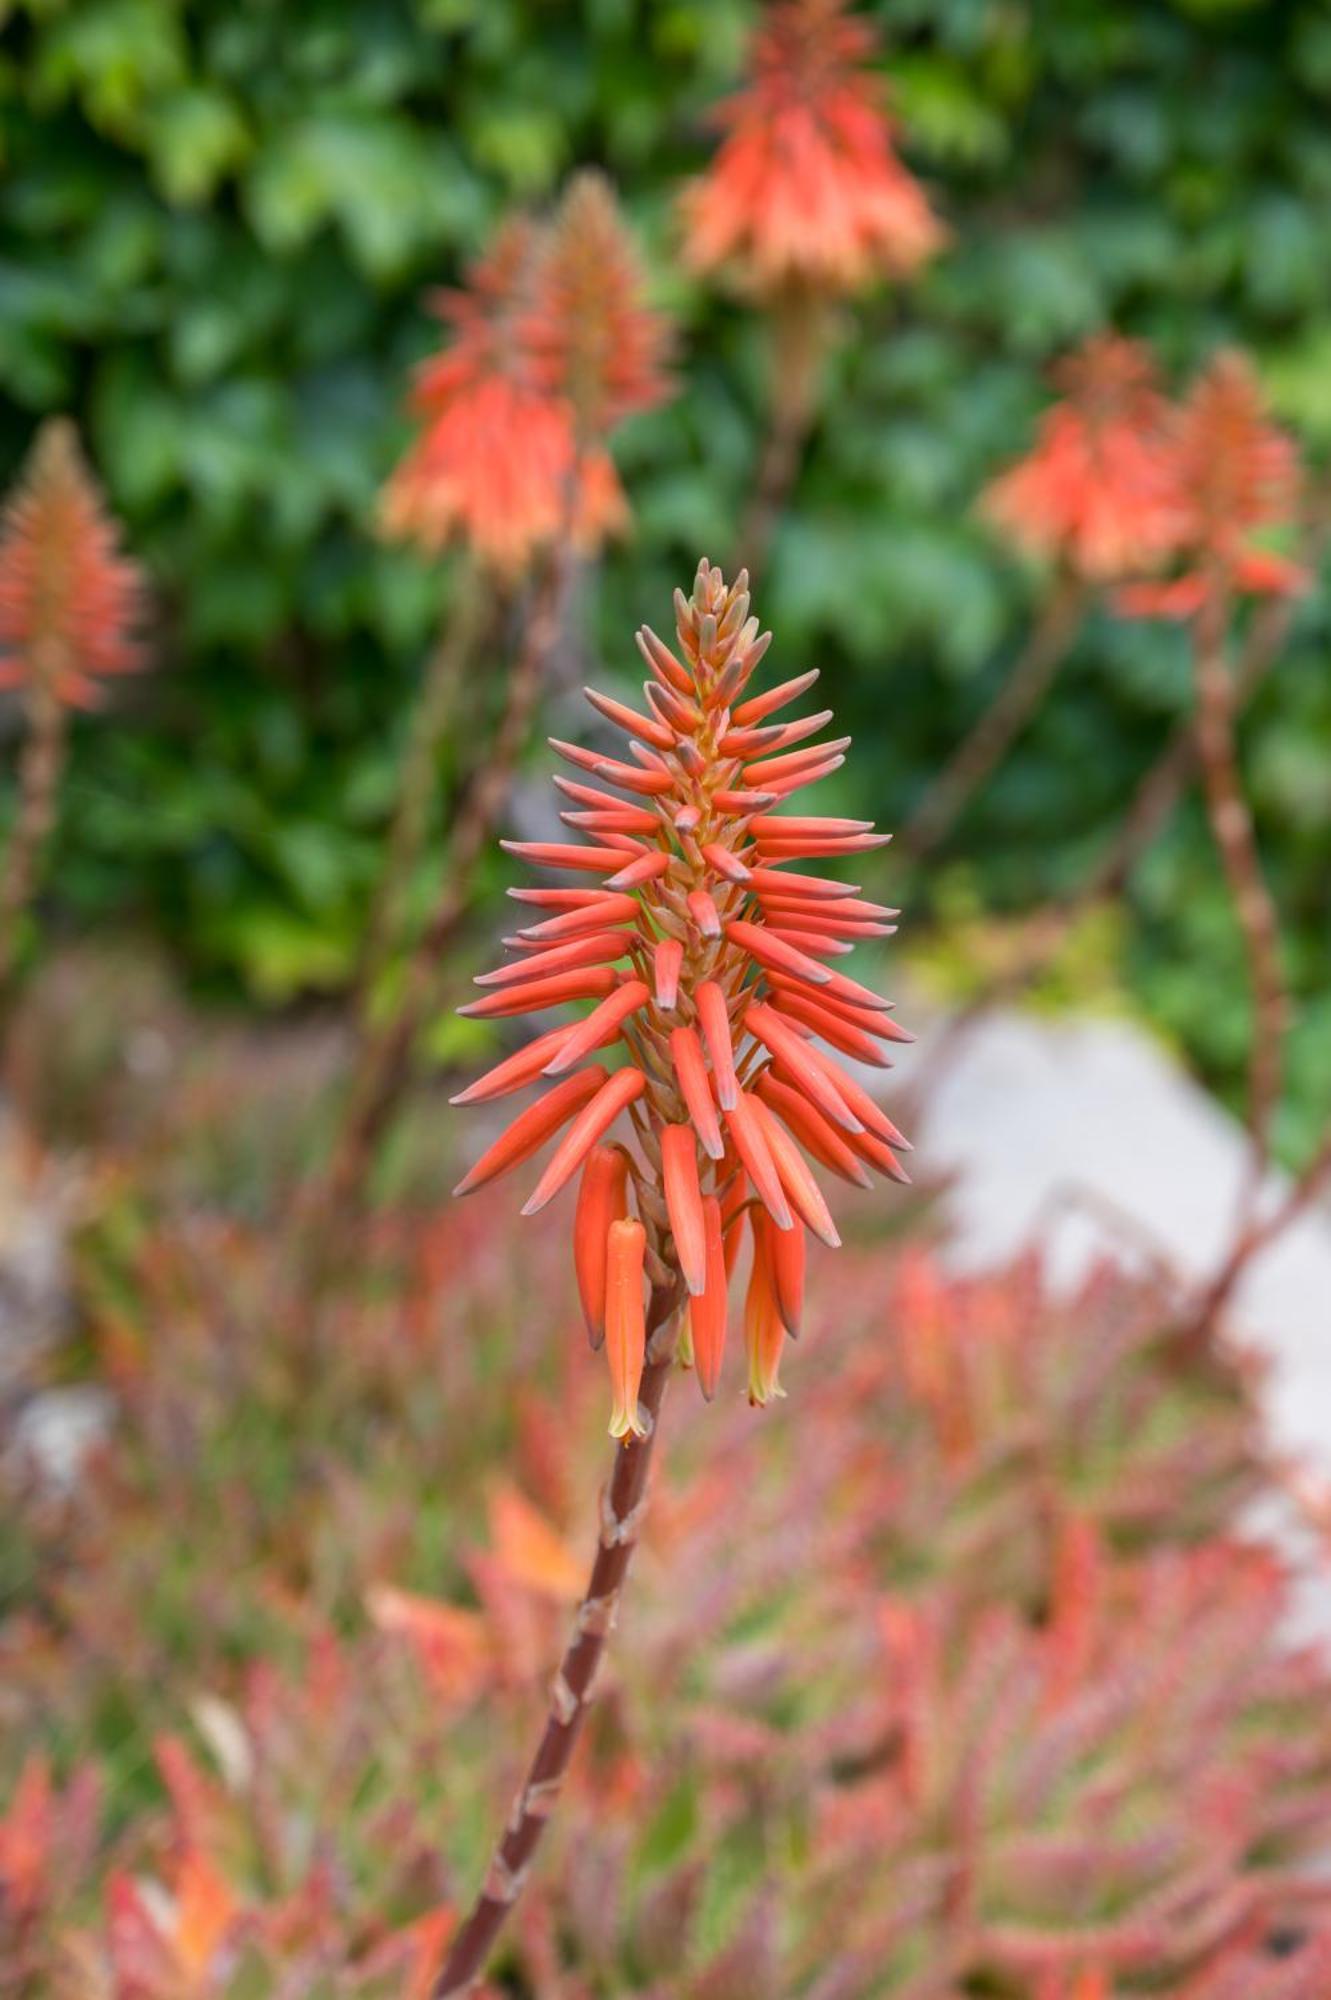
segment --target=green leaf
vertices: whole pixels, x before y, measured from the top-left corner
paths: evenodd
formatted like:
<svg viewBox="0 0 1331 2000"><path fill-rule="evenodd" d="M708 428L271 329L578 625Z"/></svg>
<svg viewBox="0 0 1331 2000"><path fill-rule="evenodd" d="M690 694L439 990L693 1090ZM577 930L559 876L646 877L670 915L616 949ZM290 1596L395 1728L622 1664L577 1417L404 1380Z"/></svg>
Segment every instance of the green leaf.
<svg viewBox="0 0 1331 2000"><path fill-rule="evenodd" d="M1002 158L1009 143L1006 123L959 64L937 55L914 55L896 59L891 70L892 104L900 116L911 143L925 155L945 164L991 165Z"/></svg>
<svg viewBox="0 0 1331 2000"><path fill-rule="evenodd" d="M217 89L193 86L155 103L145 120L146 149L155 180L168 200L181 205L197 205L212 195L224 178L239 168L250 150L250 134L239 108L228 95Z"/></svg>
<svg viewBox="0 0 1331 2000"><path fill-rule="evenodd" d="M424 244L438 239L465 208L466 186L439 143L399 117L367 112L319 113L268 135L246 179L247 208L259 237L274 252L285 255L305 244L326 222L337 222L362 270L378 280L396 277Z"/></svg>
<svg viewBox="0 0 1331 2000"><path fill-rule="evenodd" d="M467 132L471 150L479 165L493 169L513 194L522 197L550 189L568 156L568 138L563 122L556 111L528 102L485 106Z"/></svg>
<svg viewBox="0 0 1331 2000"><path fill-rule="evenodd" d="M187 53L179 9L166 0L84 0L56 16L38 40L33 79L37 101L50 105L77 96L93 125L113 134L132 135L138 128L140 116L160 95L176 88L186 75Z"/></svg>

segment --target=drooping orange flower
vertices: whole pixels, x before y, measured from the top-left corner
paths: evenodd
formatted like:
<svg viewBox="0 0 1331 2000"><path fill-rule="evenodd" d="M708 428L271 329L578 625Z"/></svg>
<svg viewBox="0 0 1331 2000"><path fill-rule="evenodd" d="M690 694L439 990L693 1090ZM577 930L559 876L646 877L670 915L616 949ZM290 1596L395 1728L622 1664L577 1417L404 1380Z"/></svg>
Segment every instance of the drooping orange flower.
<svg viewBox="0 0 1331 2000"><path fill-rule="evenodd" d="M468 542L480 559L504 573L517 573L560 528L562 492L570 471L572 444L567 411L536 383L522 328L541 237L533 223L518 218L503 226L490 252L471 268L466 291L438 293L434 306L453 334L452 345L419 370L411 403L422 424L420 435L390 479L383 494L381 516L385 531L434 551L456 537Z"/></svg>
<svg viewBox="0 0 1331 2000"><path fill-rule="evenodd" d="M597 175L577 176L552 223L544 229L526 218L511 220L470 273L466 291L439 294L435 306L454 338L418 375L412 403L423 429L386 486L381 513L385 530L434 550L460 537L487 563L505 574L516 574L568 525L579 547L590 551L628 524L628 507L607 447L612 432L630 412L648 407L667 392L661 364L666 338L664 319L647 309L637 256L607 184Z"/></svg>
<svg viewBox="0 0 1331 2000"><path fill-rule="evenodd" d="M561 817L579 837L566 843L506 842L509 851L541 868L593 879L581 887L510 890L538 916L506 941L512 960L477 980L486 993L462 1012L491 1020L593 1001L581 1019L548 1031L464 1090L454 1103L486 1102L542 1080L550 1085L481 1156L457 1189L465 1194L519 1164L561 1134L523 1212L539 1211L580 1173L574 1261L592 1340L604 1337L615 1387L615 1435L633 1432L644 1352L643 1287L648 1281L689 1302L692 1353L704 1393L715 1391L725 1336L727 1284L739 1229L748 1217L755 1261L745 1318L753 1401L776 1395L781 1348L803 1310L805 1231L832 1247L840 1239L806 1154L858 1186L871 1169L903 1181L901 1134L837 1056L888 1066L882 1045L910 1039L891 1019L889 1004L831 964L861 940L890 935L896 911L860 899L857 889L791 864L850 858L882 844L868 821L784 814L781 803L840 766L849 738L810 742L831 718L828 710L793 721L771 720L814 683L814 671L752 697L744 693L769 643L750 614L746 575L730 585L704 560L689 597L676 593L677 652L644 626L637 639L649 671L644 712L588 689L591 705L629 738L627 759L556 741L577 776L555 780L569 805ZM633 1144L606 1143L626 1114ZM613 1069L591 1058L612 1048L626 1059Z"/></svg>
<svg viewBox="0 0 1331 2000"><path fill-rule="evenodd" d="M876 41L868 22L848 15L843 0L777 0L769 9L753 44L750 81L717 114L725 136L712 164L684 195L685 259L700 273L729 267L745 287L764 295L794 285L833 295L856 292L881 275L908 276L940 248L945 234L922 189L896 156L880 80L868 66Z"/></svg>
<svg viewBox="0 0 1331 2000"><path fill-rule="evenodd" d="M1060 364L1054 377L1064 396L1043 417L1033 449L989 487L982 504L989 519L1027 553L1056 562L1087 584L1117 582L1155 566L1177 533L1177 505L1168 435L1168 407L1159 387L1153 358L1144 345L1109 332L1094 336Z"/></svg>
<svg viewBox="0 0 1331 2000"><path fill-rule="evenodd" d="M142 577L138 567L120 552L118 532L80 449L74 425L60 417L44 423L0 523L0 686L45 691L63 705L88 709L97 705L102 679L136 670L144 662L134 634L145 604Z"/></svg>
<svg viewBox="0 0 1331 2000"><path fill-rule="evenodd" d="M1217 595L1291 595L1307 587L1308 575L1299 564L1263 545L1263 537L1288 531L1294 522L1300 489L1300 467L1295 443L1269 419L1259 383L1247 358L1234 351L1222 351L1213 358L1173 417L1168 435L1172 525L1166 548L1180 569L1171 579L1128 586L1118 594L1118 606L1129 615L1191 618Z"/></svg>

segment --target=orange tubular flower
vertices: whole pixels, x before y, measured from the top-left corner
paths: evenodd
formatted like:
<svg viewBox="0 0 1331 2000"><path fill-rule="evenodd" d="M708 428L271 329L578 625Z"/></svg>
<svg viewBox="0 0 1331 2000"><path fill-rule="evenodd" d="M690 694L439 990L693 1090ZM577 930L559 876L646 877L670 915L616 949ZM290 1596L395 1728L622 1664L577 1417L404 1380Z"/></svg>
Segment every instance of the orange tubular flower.
<svg viewBox="0 0 1331 2000"><path fill-rule="evenodd" d="M606 1291L605 1308L606 1342L614 1399L609 1431L616 1438L645 1435L645 1427L638 1413L638 1392L645 1360L645 1311L643 1293L646 1239L643 1224L632 1217L611 1222L606 1241Z"/></svg>
<svg viewBox="0 0 1331 2000"><path fill-rule="evenodd" d="M1292 595L1308 587L1308 575L1299 565L1261 545L1261 537L1288 530L1293 523L1300 491L1300 468L1293 440L1268 420L1261 390L1250 365L1242 354L1227 350L1215 356L1173 418L1169 436L1173 524L1166 550L1181 562L1181 573L1166 581L1128 586L1118 594L1118 607L1131 616L1194 617L1216 594Z"/></svg>
<svg viewBox="0 0 1331 2000"><path fill-rule="evenodd" d="M840 761L840 744L792 750L811 733L806 722L774 719L813 682L809 673L755 696L745 693L769 642L750 615L745 575L730 586L704 561L689 598L676 593L677 652L644 627L637 640L649 670L644 713L588 691L594 707L628 736L626 758L562 742L553 745L581 775L559 786L585 809L563 815L589 834L587 843L504 843L534 865L601 879L582 887L509 892L551 914L507 940L515 958L479 982L487 993L463 1012L519 1014L578 999L595 1003L580 1021L551 1031L469 1087L456 1101L490 1100L545 1076L554 1086L516 1119L459 1185L467 1193L563 1133L523 1212L538 1210L580 1173L574 1253L583 1308L594 1343L604 1335L615 1390L615 1435L635 1431L634 1393L641 1374L645 1282L688 1300L691 1350L704 1395L715 1393L725 1339L726 1291L739 1226L747 1215L755 1255L745 1319L753 1400L776 1395L781 1346L803 1315L805 1230L834 1247L838 1233L805 1153L853 1184L866 1185L870 1168L900 1180L903 1138L873 1099L819 1043L886 1062L881 1046L910 1038L891 1021L887 1002L832 964L854 940L891 934L894 911L860 900L856 888L788 864L857 855L882 841L864 822L788 816L777 808ZM626 1060L611 1072L586 1058L617 1042ZM625 1112L637 1144L631 1149L606 1143ZM627 1215L630 1183L638 1218Z"/></svg>
<svg viewBox="0 0 1331 2000"><path fill-rule="evenodd" d="M539 230L523 218L503 226L490 252L472 267L464 292L439 292L433 305L454 336L448 349L419 370L411 404L423 427L419 437L390 479L382 497L381 518L385 532L435 551L457 537L468 543L483 562L504 573L518 573L559 528L561 490L570 468L571 441L566 411L536 384L520 330L540 245Z"/></svg>
<svg viewBox="0 0 1331 2000"><path fill-rule="evenodd" d="M138 567L120 554L117 531L80 451L74 427L57 418L43 425L24 471L0 522L0 688L22 687L66 707L90 708L98 704L100 680L138 669L144 658L132 635L144 609L142 579Z"/></svg>
<svg viewBox="0 0 1331 2000"><path fill-rule="evenodd" d="M1058 562L1070 574L1091 585L1120 581L1156 565L1177 534L1178 515L1168 438L1168 408L1158 388L1154 361L1144 345L1107 332L1093 337L1058 367L1054 378L1065 394L1045 415L1032 451L990 486L982 504L990 520L1028 554Z"/></svg>
<svg viewBox="0 0 1331 2000"><path fill-rule="evenodd" d="M699 273L729 266L745 287L763 296L793 286L828 295L853 294L880 275L907 276L941 248L945 234L921 188L896 156L879 80L867 66L876 44L868 23L847 15L843 0L777 0L754 41L751 80L718 114L726 137L709 169L685 196L685 258Z"/></svg>
<svg viewBox="0 0 1331 2000"><path fill-rule="evenodd" d="M521 572L539 549L559 535L570 512L575 540L588 552L627 525L628 507L605 444L624 416L658 402L668 390L661 363L666 341L665 321L644 306L642 272L608 185L596 174L576 178L550 227L522 218L503 226L489 254L472 267L466 291L439 294L435 307L454 336L448 349L420 370L412 403L423 430L385 488L381 512L385 531L434 550L459 537L490 567L510 576Z"/></svg>

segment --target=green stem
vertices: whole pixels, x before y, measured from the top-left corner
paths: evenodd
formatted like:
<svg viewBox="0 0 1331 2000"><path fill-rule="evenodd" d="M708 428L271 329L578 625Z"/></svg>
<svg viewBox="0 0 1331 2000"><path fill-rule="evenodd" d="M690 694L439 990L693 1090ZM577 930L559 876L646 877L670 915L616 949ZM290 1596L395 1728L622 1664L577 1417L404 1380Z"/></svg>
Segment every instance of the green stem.
<svg viewBox="0 0 1331 2000"><path fill-rule="evenodd" d="M487 595L475 565L468 564L462 575L447 622L428 660L406 739L400 770L396 808L388 839L385 862L369 919L365 952L359 982L363 1006L397 938L412 878L423 850L441 746L456 710L463 674L479 636Z"/></svg>
<svg viewBox="0 0 1331 2000"><path fill-rule="evenodd" d="M741 526L733 568L746 567L753 579L763 571L769 555L772 538L796 483L809 433L817 414L820 372L831 334L826 303L804 287L792 286L774 301L770 314L772 345L766 434Z"/></svg>
<svg viewBox="0 0 1331 2000"><path fill-rule="evenodd" d="M30 726L19 766L17 812L0 875L0 997L8 993L16 969L19 925L36 887L44 851L54 825L59 784L67 746L66 712L45 677L34 688L30 706Z"/></svg>
<svg viewBox="0 0 1331 2000"><path fill-rule="evenodd" d="M1046 695L1081 622L1086 602L1085 587L1067 576L1054 589L1025 646L987 709L983 712L944 767L902 832L902 844L913 857L921 858L944 841L972 796L995 771Z"/></svg>

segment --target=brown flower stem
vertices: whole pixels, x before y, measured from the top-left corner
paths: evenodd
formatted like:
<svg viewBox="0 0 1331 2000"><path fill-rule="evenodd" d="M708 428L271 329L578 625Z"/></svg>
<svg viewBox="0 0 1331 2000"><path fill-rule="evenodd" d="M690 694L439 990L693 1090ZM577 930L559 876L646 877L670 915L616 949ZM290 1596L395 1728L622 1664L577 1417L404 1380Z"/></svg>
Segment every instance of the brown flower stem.
<svg viewBox="0 0 1331 2000"><path fill-rule="evenodd" d="M774 534L798 478L808 437L817 413L820 369L830 337L826 303L806 288L792 284L773 305L771 316L772 346L766 435L741 525L733 567L747 567L751 578L757 578L765 568Z"/></svg>
<svg viewBox="0 0 1331 2000"><path fill-rule="evenodd" d="M1227 605L1218 590L1196 621L1193 634L1193 663L1197 710L1197 742L1210 823L1248 959L1254 1013L1249 1066L1249 1123L1253 1144L1253 1176L1259 1177L1269 1157L1272 1120L1279 1105L1283 1076L1283 1045L1288 1013L1277 913L1263 874L1254 829L1237 759L1234 685L1226 658Z"/></svg>
<svg viewBox="0 0 1331 2000"><path fill-rule="evenodd" d="M1190 716L1178 725L1167 746L1137 788L1117 839L1075 895L1076 909L1122 889L1136 863L1166 825L1198 765L1198 737L1195 717ZM1293 615L1293 603L1288 597L1265 600L1254 616L1233 677L1233 715L1235 720L1271 671L1288 635Z"/></svg>
<svg viewBox="0 0 1331 2000"><path fill-rule="evenodd" d="M393 946L410 882L424 845L440 747L455 712L462 675L480 634L487 597L475 564L465 564L449 615L427 662L409 728L400 770L396 806L388 838L386 857L368 923L366 943L358 983L362 1012L370 990Z"/></svg>
<svg viewBox="0 0 1331 2000"><path fill-rule="evenodd" d="M998 766L1047 693L1084 615L1086 588L1076 579L1064 576L1053 590L1025 645L995 697L951 756L900 835L907 853L922 858L945 840L970 799Z"/></svg>
<svg viewBox="0 0 1331 2000"><path fill-rule="evenodd" d="M0 996L6 992L12 981L17 957L19 924L35 889L43 853L54 825L58 788L67 748L66 711L49 684L50 674L35 686L30 705L30 726L19 766L17 812L0 875Z"/></svg>
<svg viewBox="0 0 1331 2000"><path fill-rule="evenodd" d="M542 1735L475 1904L454 1937L446 1962L432 1992L432 2000L464 1992L481 1976L498 1935L522 1889L547 1822L555 1807L592 1693L641 1526L662 1401L672 1368L681 1283L677 1278L652 1290L648 1311L648 1359L640 1388L639 1411L647 1420L646 1435L617 1446L611 1476L602 1493L598 1544L588 1583L576 1613L572 1633L552 1685L551 1701Z"/></svg>
<svg viewBox="0 0 1331 2000"><path fill-rule="evenodd" d="M1016 961L957 1014L941 1034L916 1082L920 1087L935 1073L959 1038L985 1013L1022 993L1052 961L1083 914L1098 903L1122 894L1138 862L1169 822L1198 766L1197 718L1190 714L1177 725L1168 743L1139 784L1112 843L1076 887L1041 910L1031 923L1031 934ZM1267 677L1284 646L1294 611L1289 599L1270 599L1259 608L1250 626L1234 678L1234 712L1236 717Z"/></svg>
<svg viewBox="0 0 1331 2000"><path fill-rule="evenodd" d="M1215 1326L1251 1262L1281 1236L1307 1208L1331 1178L1331 1132L1330 1128L1283 1199L1266 1218L1253 1218L1238 1234L1219 1270L1204 1293L1191 1325L1194 1335L1208 1334Z"/></svg>
<svg viewBox="0 0 1331 2000"><path fill-rule="evenodd" d="M1169 742L1139 785L1114 841L1076 889L1054 903L1037 926L1031 948L992 991L966 1011L963 1020L1021 990L1049 963L1082 913L1098 901L1121 893L1140 859L1167 824L1199 765L1196 718L1190 714L1178 724ZM1296 599L1282 596L1268 598L1254 611L1234 674L1234 713L1237 717L1267 678L1283 650L1295 615ZM1305 522L1303 561L1314 570L1321 560L1331 523L1331 490L1315 494Z"/></svg>
<svg viewBox="0 0 1331 2000"><path fill-rule="evenodd" d="M490 752L475 772L462 801L449 850L448 884L412 953L401 997L381 1026L363 1033L342 1123L328 1168L307 1204L307 1244L318 1261L334 1253L359 1205L370 1159L409 1082L414 1045L432 1005L441 962L470 911L476 870L507 804L513 775L537 706L546 663L558 640L572 566L565 553L553 558L539 586L526 627L522 649L508 677L503 711Z"/></svg>

